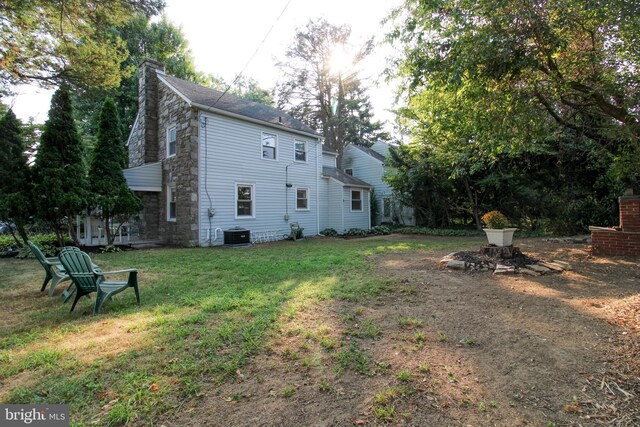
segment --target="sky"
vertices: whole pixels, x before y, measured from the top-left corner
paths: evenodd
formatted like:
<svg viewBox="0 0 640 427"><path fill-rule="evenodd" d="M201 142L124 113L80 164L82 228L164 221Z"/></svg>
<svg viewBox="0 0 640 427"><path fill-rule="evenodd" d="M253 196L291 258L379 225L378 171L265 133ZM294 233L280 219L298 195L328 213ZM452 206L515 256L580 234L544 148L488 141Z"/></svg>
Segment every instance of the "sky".
<svg viewBox="0 0 640 427"><path fill-rule="evenodd" d="M181 27L188 41L197 71L220 76L229 82L245 68L243 75L253 78L264 88L270 89L275 86L279 77L278 60L284 60L287 47L292 43L296 29L305 25L309 20L323 18L335 25L349 24L352 28L352 40L357 46L373 35L375 42L382 42L385 32L381 21L390 14L391 9L401 4L403 0L238 0L232 1L210 0L166 0L165 13L169 21ZM392 87L384 82L381 76L386 64L385 58L393 53L390 46L380 43L362 67L361 78L368 87L376 119L391 122L394 115L387 110L393 108L394 91ZM24 121L33 116L36 122L43 123L46 119L52 92L29 86L22 86L18 89L18 95L9 101L17 116ZM262 46L260 44L273 25L273 28ZM255 57L247 64L260 45Z"/></svg>

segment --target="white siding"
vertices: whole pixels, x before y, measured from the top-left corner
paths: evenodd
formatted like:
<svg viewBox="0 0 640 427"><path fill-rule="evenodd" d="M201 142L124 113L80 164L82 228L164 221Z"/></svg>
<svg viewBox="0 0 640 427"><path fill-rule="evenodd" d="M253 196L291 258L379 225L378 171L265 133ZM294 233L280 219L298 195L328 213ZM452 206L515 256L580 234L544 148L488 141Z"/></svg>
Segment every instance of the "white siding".
<svg viewBox="0 0 640 427"><path fill-rule="evenodd" d="M331 167L335 168L336 167L337 157L336 155L329 153L323 152L322 157L322 166L325 167Z"/></svg>
<svg viewBox="0 0 640 427"><path fill-rule="evenodd" d="M218 228L225 230L236 226L256 232L275 232L279 237L290 232L290 222L298 222L305 230L305 235L316 235L318 231L317 181L318 167L318 141L282 130L278 131L268 127L218 115L201 113L199 142L200 220L199 240L202 246L208 245L208 234L210 229L212 244L223 244L222 234L218 231L217 240L213 241L214 230ZM236 218L236 183L254 185L254 218ZM261 136L263 131L277 135L277 160L262 159ZM296 211L296 187L307 187L309 195L309 211ZM294 162L294 139L307 142L307 163ZM288 164L288 181L293 187L286 188L285 171ZM215 215L209 219L208 208L215 209ZM289 222L284 220L288 210Z"/></svg>
<svg viewBox="0 0 640 427"><path fill-rule="evenodd" d="M413 209L399 204L399 202L394 201L392 188L387 184L383 180L386 168L381 161L375 158L356 147L347 144L344 151L342 163L343 167L353 169L353 176L354 176L368 183L373 187L377 201L379 214L377 222L387 221L391 221L394 216L399 218L400 223L408 225L415 225L415 219ZM390 197L393 201L394 213L391 217L386 218L382 217L384 205L382 200L386 197ZM388 145L381 142L377 142L371 148L375 151L381 154L388 153Z"/></svg>
<svg viewBox="0 0 640 427"><path fill-rule="evenodd" d="M349 168L353 169L353 176L358 178L372 185L375 191L377 199L381 199L382 195L390 195L392 191L390 186L383 182L384 168L382 162L359 149L350 145L345 148L342 161L343 169Z"/></svg>
<svg viewBox="0 0 640 427"><path fill-rule="evenodd" d="M134 191L142 191L161 192L162 180L162 166L161 162L157 162L122 170L123 174L130 189Z"/></svg>
<svg viewBox="0 0 640 427"><path fill-rule="evenodd" d="M320 221L321 223L320 230L328 228L332 228L339 232L344 232L343 205L343 185L335 180L327 178L321 178L320 183L321 193L322 197L321 202L321 216Z"/></svg>
<svg viewBox="0 0 640 427"><path fill-rule="evenodd" d="M352 228L369 229L369 218L370 214L369 197L369 190L363 188L345 187L343 189L344 228L344 232ZM361 191L362 203L362 212L351 212L351 191L356 190Z"/></svg>

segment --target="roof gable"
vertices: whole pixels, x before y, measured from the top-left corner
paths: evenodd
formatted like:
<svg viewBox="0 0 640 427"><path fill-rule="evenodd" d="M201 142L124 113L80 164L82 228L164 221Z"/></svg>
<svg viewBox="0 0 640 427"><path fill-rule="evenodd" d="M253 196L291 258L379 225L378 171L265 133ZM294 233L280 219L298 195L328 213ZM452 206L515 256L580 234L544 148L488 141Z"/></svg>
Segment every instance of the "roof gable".
<svg viewBox="0 0 640 427"><path fill-rule="evenodd" d="M322 137L309 126L278 109L229 94L225 93L174 77L159 73L157 77L195 108L213 109L254 120L260 121L273 127L278 127L307 134L312 137Z"/></svg>
<svg viewBox="0 0 640 427"><path fill-rule="evenodd" d="M347 186L353 186L360 187L371 188L371 185L357 178L347 174L337 168L324 166L322 174L325 176L332 178Z"/></svg>

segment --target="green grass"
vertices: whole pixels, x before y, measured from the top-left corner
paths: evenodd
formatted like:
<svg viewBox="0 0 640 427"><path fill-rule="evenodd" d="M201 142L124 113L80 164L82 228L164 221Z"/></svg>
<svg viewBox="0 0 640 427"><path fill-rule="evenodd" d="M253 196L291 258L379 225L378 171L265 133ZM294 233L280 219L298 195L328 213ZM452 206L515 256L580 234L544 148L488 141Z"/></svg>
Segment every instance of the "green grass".
<svg viewBox="0 0 640 427"><path fill-rule="evenodd" d="M127 423L151 425L162 415L169 414L185 401L196 398L210 380L220 384L233 380L237 372L265 349L270 339L288 333L279 331L279 323L314 304L330 304L341 300L356 303L365 302L381 293L393 291L393 282L374 274L369 265L371 255L402 251L423 251L465 245L464 241L427 243L395 241L371 238L350 240L314 239L234 250L203 248L146 250L92 255L93 260L105 270L138 267L142 306L136 306L133 292L127 291L106 302L100 315L92 317L93 300L82 299L72 314L58 299L38 295L44 271L34 260L0 259L0 297L3 301L3 319L0 326L0 403L69 403L72 425L121 425ZM360 374L372 375L372 357L355 344L343 344L328 335L328 326L318 324L314 331L290 331L290 335L302 334L317 341L335 362L338 370L351 369ZM371 319L360 319L357 339L373 339L384 333ZM281 363L285 364L302 356L292 347ZM323 382L319 388L328 390L330 384Z"/></svg>

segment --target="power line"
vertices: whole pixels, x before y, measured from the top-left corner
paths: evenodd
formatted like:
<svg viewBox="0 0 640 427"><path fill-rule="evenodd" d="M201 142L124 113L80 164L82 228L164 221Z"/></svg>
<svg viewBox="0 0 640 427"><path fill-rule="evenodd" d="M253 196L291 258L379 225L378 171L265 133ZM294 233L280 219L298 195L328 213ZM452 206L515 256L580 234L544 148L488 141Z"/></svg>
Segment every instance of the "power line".
<svg viewBox="0 0 640 427"><path fill-rule="evenodd" d="M270 28L252 55L243 68L240 73L238 73L233 81L216 100L210 107L214 107L219 101L229 90L232 86L236 84L245 71L246 69L258 53L271 33L275 26L278 22L289 6L292 0L288 0L284 7L278 16L272 24Z"/></svg>

